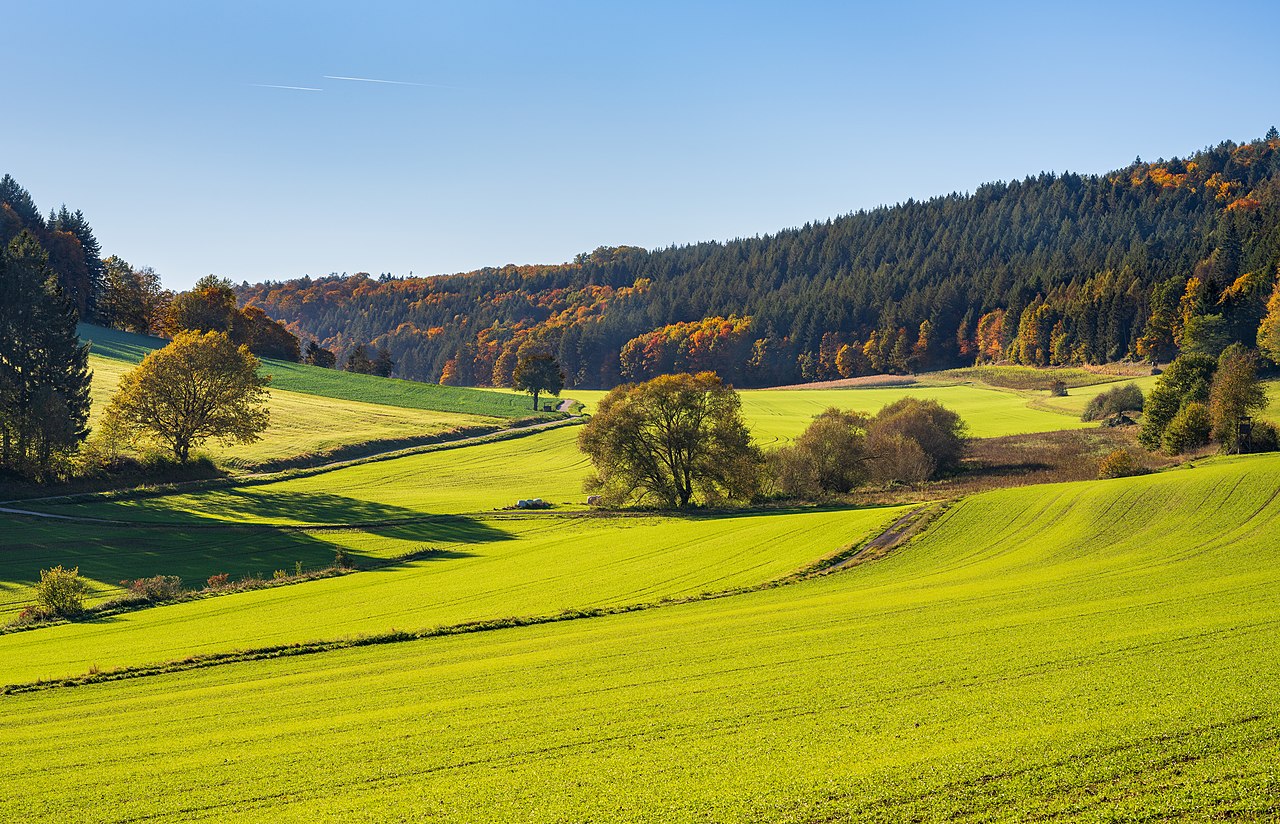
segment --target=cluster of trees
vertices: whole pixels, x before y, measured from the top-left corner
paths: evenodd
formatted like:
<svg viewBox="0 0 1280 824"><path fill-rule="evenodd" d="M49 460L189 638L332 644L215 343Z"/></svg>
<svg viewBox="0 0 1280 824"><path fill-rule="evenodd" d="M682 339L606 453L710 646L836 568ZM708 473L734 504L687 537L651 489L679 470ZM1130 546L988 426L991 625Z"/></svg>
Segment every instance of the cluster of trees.
<svg viewBox="0 0 1280 824"><path fill-rule="evenodd" d="M72 298L67 294L36 234L23 230L0 251L0 471L41 481L58 474L88 434L90 375L87 365L88 348L80 343L75 330L79 314Z"/></svg>
<svg viewBox="0 0 1280 824"><path fill-rule="evenodd" d="M1231 344L1217 358L1201 353L1186 353L1175 359L1163 373L1146 399L1139 440L1148 449L1180 454L1216 442L1227 452L1270 451L1277 448L1277 432L1269 422L1254 419L1256 413L1266 408L1269 399L1258 377L1260 360L1256 352L1239 344Z"/></svg>
<svg viewBox="0 0 1280 824"><path fill-rule="evenodd" d="M585 487L611 505L638 502L673 508L748 501L771 489L787 497L812 498L847 493L867 483L917 483L958 468L964 451L965 425L958 415L932 400L905 398L885 407L874 416L831 408L819 415L794 444L766 454L752 442L737 393L712 372L660 376L643 383L623 385L610 390L580 434L579 445L595 467Z"/></svg>
<svg viewBox="0 0 1280 824"><path fill-rule="evenodd" d="M507 384L521 348L533 346L561 362L570 386L612 386L665 371L712 369L739 385L771 385L887 371L902 373L995 359L1037 364L1105 362L1130 356L1166 360L1184 350L1216 355L1232 341L1252 345L1280 264L1280 136L1273 130L1263 139L1239 145L1228 141L1184 159L1141 163L1101 176L1045 174L924 201L865 211L767 236L646 251L632 247L602 248L559 266L505 266L447 277L399 279L358 274L240 287L240 297L339 352L366 342L390 348L405 377L476 385Z"/></svg>
<svg viewBox="0 0 1280 824"><path fill-rule="evenodd" d="M769 455L770 474L779 492L791 497L814 498L829 494L846 494L866 484L919 483L959 468L965 444L965 424L957 414L933 400L903 398L884 407L874 416L833 407L819 414L793 445L781 447Z"/></svg>
<svg viewBox="0 0 1280 824"><path fill-rule="evenodd" d="M24 232L29 233L45 252L48 267L55 275L65 295L83 319L97 318L98 304L104 288L106 275L100 247L86 218L79 210L72 212L64 205L58 210L52 210L46 218L37 207L29 192L7 173L0 180L0 249L6 248Z"/></svg>

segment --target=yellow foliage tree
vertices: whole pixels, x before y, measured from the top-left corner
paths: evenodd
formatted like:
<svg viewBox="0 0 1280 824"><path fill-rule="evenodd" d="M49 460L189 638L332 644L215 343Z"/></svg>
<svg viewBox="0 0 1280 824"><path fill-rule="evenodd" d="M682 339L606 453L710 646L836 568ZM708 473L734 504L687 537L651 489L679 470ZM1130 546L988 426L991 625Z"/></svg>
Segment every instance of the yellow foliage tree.
<svg viewBox="0 0 1280 824"><path fill-rule="evenodd" d="M225 443L249 443L257 440L270 421L265 405L270 377L258 374L259 361L244 345L236 346L224 332L180 332L169 345L148 355L140 365L125 375L106 413L110 423L134 437L147 436L169 447L179 461L187 461L191 448L213 437Z"/></svg>

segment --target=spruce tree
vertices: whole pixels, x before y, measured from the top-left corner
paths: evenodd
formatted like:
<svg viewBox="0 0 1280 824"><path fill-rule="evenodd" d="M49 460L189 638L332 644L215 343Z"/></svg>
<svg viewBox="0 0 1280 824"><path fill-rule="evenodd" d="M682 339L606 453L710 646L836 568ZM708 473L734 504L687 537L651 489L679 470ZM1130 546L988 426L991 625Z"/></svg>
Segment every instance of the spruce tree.
<svg viewBox="0 0 1280 824"><path fill-rule="evenodd" d="M90 376L87 366L88 346L80 344L76 333L77 313L48 264L48 257L32 232L24 231L10 243L2 256L0 276L0 461L6 469L43 481L55 473L59 459L76 449L87 434Z"/></svg>

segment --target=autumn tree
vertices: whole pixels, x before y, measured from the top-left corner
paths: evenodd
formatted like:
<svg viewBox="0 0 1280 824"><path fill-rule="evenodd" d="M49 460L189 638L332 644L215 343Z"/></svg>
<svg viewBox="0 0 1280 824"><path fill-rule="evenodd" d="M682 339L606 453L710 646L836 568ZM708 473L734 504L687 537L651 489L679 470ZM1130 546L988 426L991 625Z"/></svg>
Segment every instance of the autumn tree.
<svg viewBox="0 0 1280 824"><path fill-rule="evenodd" d="M686 508L697 501L708 504L750 500L758 491L763 460L742 417L739 395L712 373L664 375L641 384L619 386L607 394L579 436L579 446L593 462L594 472L585 485L588 491L599 492L611 503L651 500L666 508Z"/></svg>
<svg viewBox="0 0 1280 824"><path fill-rule="evenodd" d="M1280 281L1274 288L1266 307L1266 313L1257 331L1257 344L1263 355L1274 363L1280 364Z"/></svg>
<svg viewBox="0 0 1280 824"><path fill-rule="evenodd" d="M212 331L230 333L235 319L238 314L235 294L229 280L208 275L199 279L190 291L178 294L171 302L170 311L171 323L176 331L208 332Z"/></svg>
<svg viewBox="0 0 1280 824"><path fill-rule="evenodd" d="M165 330L168 305L173 296L162 287L158 273L149 267L135 268L119 257L111 256L103 262L103 288L96 305L98 322L113 328L144 334L155 334Z"/></svg>
<svg viewBox="0 0 1280 824"><path fill-rule="evenodd" d="M266 387L271 378L258 373L260 363L245 345L236 346L224 332L180 332L169 345L148 355L140 365L125 375L106 413L112 424L135 437L147 436L171 449L177 461L186 462L192 448L212 438L227 444L256 442L269 422Z"/></svg>
<svg viewBox="0 0 1280 824"><path fill-rule="evenodd" d="M87 366L88 347L80 343L76 330L78 314L48 263L48 257L32 232L22 231L0 254L0 467L41 480L53 475L59 460L76 449L88 433L90 373Z"/></svg>
<svg viewBox="0 0 1280 824"><path fill-rule="evenodd" d="M533 409L538 410L539 395L544 392L557 397L564 387L565 376L559 365L552 356L544 354L536 354L520 358L512 374L512 388L531 394L533 398Z"/></svg>
<svg viewBox="0 0 1280 824"><path fill-rule="evenodd" d="M867 449L871 456L872 477L878 481L923 481L936 474L958 470L964 453L967 426L958 414L934 400L905 397L882 408L871 420L867 427Z"/></svg>
<svg viewBox="0 0 1280 824"><path fill-rule="evenodd" d="M1227 452L1240 452L1239 433L1242 420L1266 408L1268 404L1267 393L1258 378L1258 357L1256 353L1238 344L1233 344L1225 350L1219 358L1217 370L1210 389L1209 406L1213 435Z"/></svg>

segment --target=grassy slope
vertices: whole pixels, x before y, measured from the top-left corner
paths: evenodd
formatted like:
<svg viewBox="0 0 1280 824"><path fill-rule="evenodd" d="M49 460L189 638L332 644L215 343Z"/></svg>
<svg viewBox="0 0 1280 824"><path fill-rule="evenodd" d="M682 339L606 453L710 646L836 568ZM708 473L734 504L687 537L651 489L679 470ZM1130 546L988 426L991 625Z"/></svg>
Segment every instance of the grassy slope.
<svg viewBox="0 0 1280 824"><path fill-rule="evenodd" d="M0 636L3 683L82 674L92 666L110 668L175 660L191 655L403 629L421 629L476 620L552 614L568 609L634 604L759 583L786 575L879 531L903 511L891 508L688 519L661 517L625 518L530 516L506 518L450 518L435 522L341 533L308 534L310 541L343 544L373 555L390 548L438 550L433 557L377 570L293 586L225 596L120 615L105 622L80 623Z"/></svg>
<svg viewBox="0 0 1280 824"><path fill-rule="evenodd" d="M529 416L528 399L510 394L462 387L450 387L353 373L264 358L264 371L273 376L272 389L357 402L404 408L508 418ZM81 324L79 331L81 338L92 341L91 352L109 359L137 363L151 350L165 345L166 340Z"/></svg>
<svg viewBox="0 0 1280 824"><path fill-rule="evenodd" d="M1024 820L1274 819L1280 812L1280 604L1277 600L1280 459L1260 456L1136 479L1017 489L977 496L956 506L919 540L886 560L812 582L734 598L615 617L272 661L1 699L0 770L15 818L315 821L375 821L389 816L483 821Z"/></svg>
<svg viewBox="0 0 1280 824"><path fill-rule="evenodd" d="M575 445L576 429L564 429L523 438L365 464L288 481L172 495L75 504L23 503L22 507L53 513L165 526L113 527L2 516L6 540L0 555L0 613L15 611L30 600L29 585L38 578L38 571L56 564L79 565L82 574L95 582L98 599L119 594L120 579L175 573L194 586L218 571L238 576L292 567L299 559L309 569L329 564L338 545L367 558L388 558L414 551L425 541L449 539L441 532L451 519L439 518L435 535L425 530L417 540L399 538L405 531L386 526L377 530L379 541L366 540L359 533L208 529L227 525L368 523L489 511L532 496L557 502L585 500L580 484L588 466ZM460 526L470 520L453 519Z"/></svg>
<svg viewBox="0 0 1280 824"><path fill-rule="evenodd" d="M221 464L233 467L250 468L270 461L322 454L357 443L410 439L442 434L464 427L501 427L507 422L504 418L392 406L340 399L273 388L270 394L271 424L261 440L251 444L225 446L213 440L196 451L207 453ZM91 425L97 423L115 391L120 379L131 367L130 363L93 355L89 361L93 371Z"/></svg>

